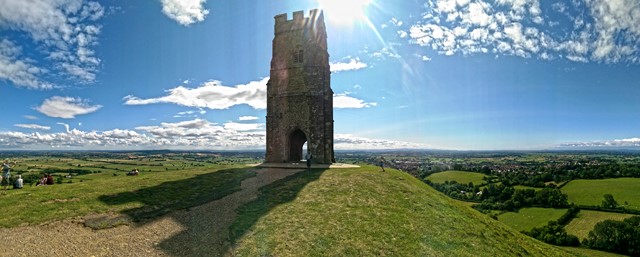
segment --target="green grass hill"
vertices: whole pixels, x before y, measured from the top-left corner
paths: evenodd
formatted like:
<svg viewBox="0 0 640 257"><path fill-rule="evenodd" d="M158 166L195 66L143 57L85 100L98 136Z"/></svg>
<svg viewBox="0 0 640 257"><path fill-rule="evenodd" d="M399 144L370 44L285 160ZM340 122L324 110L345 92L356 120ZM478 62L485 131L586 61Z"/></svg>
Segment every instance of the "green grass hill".
<svg viewBox="0 0 640 257"><path fill-rule="evenodd" d="M303 171L262 188L257 199L240 208L235 222L230 229L233 245L231 250L237 256L587 256L583 252L552 246L533 239L436 191L408 174L390 169L383 173L376 167L366 166L362 168Z"/></svg>

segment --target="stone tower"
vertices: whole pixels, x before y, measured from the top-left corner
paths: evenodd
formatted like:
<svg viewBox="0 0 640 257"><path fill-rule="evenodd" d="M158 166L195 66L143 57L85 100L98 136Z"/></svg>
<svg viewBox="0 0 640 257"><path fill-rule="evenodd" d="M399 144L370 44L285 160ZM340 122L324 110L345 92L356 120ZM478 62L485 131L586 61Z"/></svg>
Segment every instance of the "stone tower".
<svg viewBox="0 0 640 257"><path fill-rule="evenodd" d="M323 14L320 10L311 10L305 19L303 11L294 12L292 21L287 19L287 14L282 14L275 16L275 33L273 41L273 54L271 62L270 79L267 85L267 138L266 162L296 162L304 158L303 147L306 141L308 151L312 154L314 163L328 164L334 162L333 139L333 92L330 86L330 76L329 55L327 49L327 39Z"/></svg>

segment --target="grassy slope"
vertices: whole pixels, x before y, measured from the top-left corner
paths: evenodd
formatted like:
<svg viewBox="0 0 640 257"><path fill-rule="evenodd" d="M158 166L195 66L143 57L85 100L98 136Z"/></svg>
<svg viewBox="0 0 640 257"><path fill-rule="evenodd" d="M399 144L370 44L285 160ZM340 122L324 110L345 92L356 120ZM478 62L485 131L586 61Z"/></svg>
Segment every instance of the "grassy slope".
<svg viewBox="0 0 640 257"><path fill-rule="evenodd" d="M368 166L360 169L338 169L300 173L263 188L259 197L254 201L240 208L238 217L231 229L235 244L233 251L239 256L504 256L530 255L537 256L559 256L572 255L564 250L543 243L522 234L445 196L405 173L389 169L383 173L378 168Z"/></svg>
<svg viewBox="0 0 640 257"><path fill-rule="evenodd" d="M568 201L581 205L601 205L604 194L612 194L614 198L619 204L632 209L640 210L640 178L616 178L612 179L584 180L574 180L565 185L561 190L568 195ZM623 205L626 200L629 205Z"/></svg>
<svg viewBox="0 0 640 257"><path fill-rule="evenodd" d="M440 172L432 174L426 178L435 183L443 183L446 181L455 181L462 184L467 184L472 181L475 185L479 185L487 182L482 179L485 175L481 173L470 172L460 171L447 171L443 172Z"/></svg>
<svg viewBox="0 0 640 257"><path fill-rule="evenodd" d="M587 237L589 232L592 230L597 223L608 219L613 220L622 220L629 217L634 216L630 214L613 213L585 210L581 210L578 214L565 228L567 233L575 235L582 240Z"/></svg>
<svg viewBox="0 0 640 257"><path fill-rule="evenodd" d="M519 231L528 231L532 229L532 228L545 226L550 221L557 220L568 210L564 209L560 209L544 208L532 207L534 208L523 208L517 212L507 212L499 216L498 215L498 220L510 226Z"/></svg>
<svg viewBox="0 0 640 257"><path fill-rule="evenodd" d="M10 227L29 224L38 224L44 222L82 216L91 213L121 212L128 215L135 220L154 217L173 210L192 207L220 198L239 189L241 180L255 175L247 169L225 169L208 167L201 169L188 169L177 171L143 172L138 176L124 176L124 172L107 172L78 176L73 179L74 183L67 183L37 187L29 185L20 190L9 190L6 195L0 195L0 203L3 215L0 215L0 227Z"/></svg>

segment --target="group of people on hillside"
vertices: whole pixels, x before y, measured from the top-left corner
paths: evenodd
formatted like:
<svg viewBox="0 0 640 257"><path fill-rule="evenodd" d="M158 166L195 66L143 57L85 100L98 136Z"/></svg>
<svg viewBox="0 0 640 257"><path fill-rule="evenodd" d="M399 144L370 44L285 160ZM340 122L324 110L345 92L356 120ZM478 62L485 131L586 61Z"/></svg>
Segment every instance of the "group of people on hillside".
<svg viewBox="0 0 640 257"><path fill-rule="evenodd" d="M16 160L11 163L7 160L5 160L2 165L1 169L2 173L0 177L0 184L2 187L4 195L8 189L9 185L11 185L11 169L17 164ZM40 180L36 184L36 186L53 185L55 184L54 177L50 174L44 174ZM17 175L17 179L13 182L13 189L22 189L24 186L24 181L21 175Z"/></svg>
<svg viewBox="0 0 640 257"><path fill-rule="evenodd" d="M37 186L54 185L55 183L53 177L52 178L51 174L44 174L40 180L36 183L36 187Z"/></svg>

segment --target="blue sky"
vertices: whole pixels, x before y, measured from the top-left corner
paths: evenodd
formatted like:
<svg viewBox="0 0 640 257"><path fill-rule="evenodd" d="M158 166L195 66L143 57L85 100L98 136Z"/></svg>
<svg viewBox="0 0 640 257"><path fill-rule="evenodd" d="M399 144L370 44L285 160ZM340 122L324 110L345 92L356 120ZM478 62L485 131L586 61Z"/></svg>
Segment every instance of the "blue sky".
<svg viewBox="0 0 640 257"><path fill-rule="evenodd" d="M370 149L415 148L471 150L640 147L640 3L636 0L583 0L561 1L520 0L418 0L396 1L367 0L267 1L160 0L154 1L0 0L0 111L0 149L193 149L214 150L237 149L264 149L265 133L266 82L269 76L274 15L322 8L326 18L333 87L336 149Z"/></svg>

